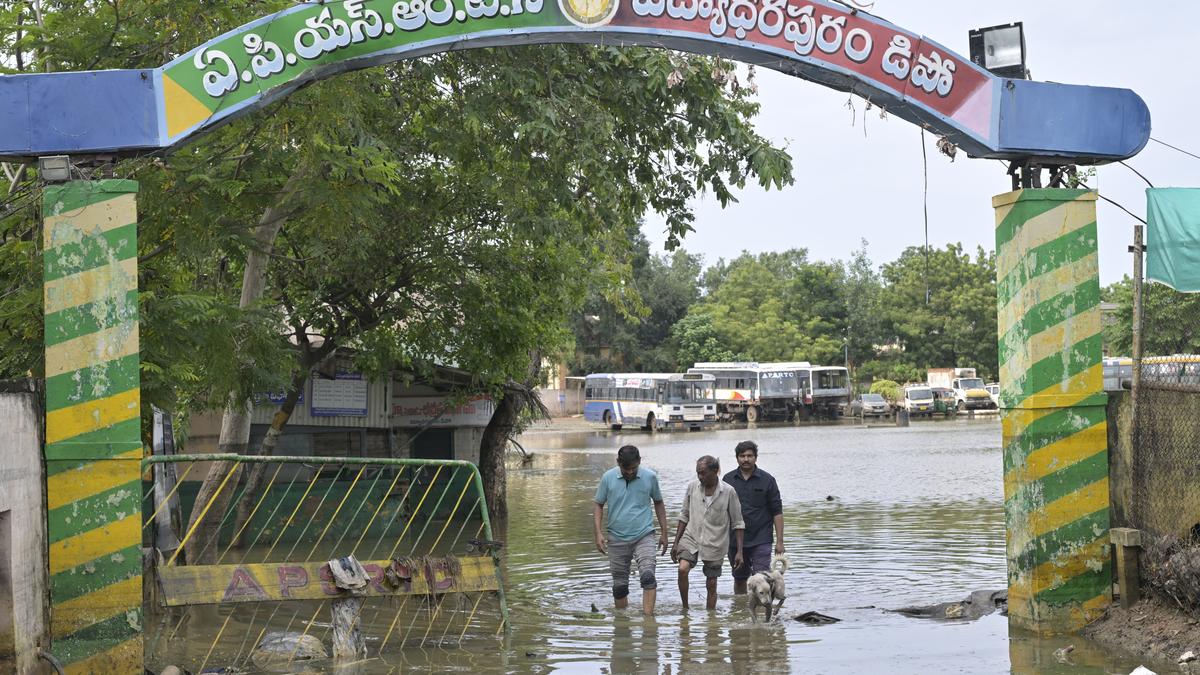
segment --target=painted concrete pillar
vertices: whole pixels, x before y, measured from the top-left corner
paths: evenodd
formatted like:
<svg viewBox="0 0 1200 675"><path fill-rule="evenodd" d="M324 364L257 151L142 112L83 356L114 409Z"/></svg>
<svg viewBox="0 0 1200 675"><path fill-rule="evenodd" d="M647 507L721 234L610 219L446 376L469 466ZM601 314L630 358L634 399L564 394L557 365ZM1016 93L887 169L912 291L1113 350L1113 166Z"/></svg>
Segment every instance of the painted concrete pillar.
<svg viewBox="0 0 1200 675"><path fill-rule="evenodd" d="M1109 543L1109 498L1105 395L1103 390L1095 193L1087 190L1023 189L993 198L996 214L998 327L1010 624L1042 633L1071 632L1096 619L1112 601Z"/></svg>
<svg viewBox="0 0 1200 675"><path fill-rule="evenodd" d="M46 457L52 650L67 665L69 673L142 673L141 487L139 466L141 458L137 267L136 181L102 179L46 186L44 198L44 299L46 378Z"/></svg>

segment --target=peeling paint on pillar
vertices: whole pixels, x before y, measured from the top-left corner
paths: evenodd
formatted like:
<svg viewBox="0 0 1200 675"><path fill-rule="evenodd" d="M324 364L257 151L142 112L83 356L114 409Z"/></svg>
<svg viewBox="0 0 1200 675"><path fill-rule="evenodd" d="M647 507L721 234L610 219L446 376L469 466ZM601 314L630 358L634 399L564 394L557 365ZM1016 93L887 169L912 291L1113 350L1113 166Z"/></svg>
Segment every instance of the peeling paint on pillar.
<svg viewBox="0 0 1200 675"><path fill-rule="evenodd" d="M46 459L52 651L65 663L67 673L143 673L142 627L140 421L136 206L137 182L125 180L74 181L44 189L44 299L46 375Z"/></svg>
<svg viewBox="0 0 1200 675"><path fill-rule="evenodd" d="M1000 370L1010 623L1042 634L1074 632L1099 616L1112 601L1112 574L1108 541L1109 509L1106 397L1103 390L1095 193L1087 190L1027 189L996 196L992 201L996 211L998 338Z"/></svg>

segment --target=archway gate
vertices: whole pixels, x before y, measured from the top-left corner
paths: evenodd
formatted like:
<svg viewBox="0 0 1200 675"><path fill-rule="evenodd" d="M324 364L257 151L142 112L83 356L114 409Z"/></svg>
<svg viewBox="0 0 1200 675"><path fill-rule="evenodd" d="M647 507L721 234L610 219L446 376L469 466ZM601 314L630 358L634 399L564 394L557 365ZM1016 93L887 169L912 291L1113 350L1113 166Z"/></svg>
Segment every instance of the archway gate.
<svg viewBox="0 0 1200 675"><path fill-rule="evenodd" d="M1102 163L1136 155L1149 139L1150 117L1144 102L1132 91L998 78L937 43L870 15L822 0L373 0L303 3L235 29L155 69L0 76L0 159L23 160L65 153L79 159L170 150L319 78L358 68L455 49L556 42L663 47L748 61L858 95L952 142L972 156L1047 166ZM45 292L49 521L54 643L79 672L140 669L141 579L136 495L140 469L135 182L73 181L45 190ZM1107 459L1101 371L1094 192L1028 189L996 196L999 335L1011 621L1044 632L1075 630L1109 603Z"/></svg>

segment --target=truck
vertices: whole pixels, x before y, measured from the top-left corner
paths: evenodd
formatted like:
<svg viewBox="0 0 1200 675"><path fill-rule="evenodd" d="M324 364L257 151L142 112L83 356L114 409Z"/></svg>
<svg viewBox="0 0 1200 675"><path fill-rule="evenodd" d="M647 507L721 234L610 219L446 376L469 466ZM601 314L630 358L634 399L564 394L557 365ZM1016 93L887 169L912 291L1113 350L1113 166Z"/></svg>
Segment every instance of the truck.
<svg viewBox="0 0 1200 675"><path fill-rule="evenodd" d="M904 390L904 397L900 404L911 416L921 415L928 417L934 413L934 401L931 389L928 385L917 384L915 385L905 385Z"/></svg>
<svg viewBox="0 0 1200 675"><path fill-rule="evenodd" d="M954 391L954 404L958 412L983 409L996 409L996 405L986 389L984 381L976 375L976 368L936 368L927 370L927 382L932 387L944 387Z"/></svg>

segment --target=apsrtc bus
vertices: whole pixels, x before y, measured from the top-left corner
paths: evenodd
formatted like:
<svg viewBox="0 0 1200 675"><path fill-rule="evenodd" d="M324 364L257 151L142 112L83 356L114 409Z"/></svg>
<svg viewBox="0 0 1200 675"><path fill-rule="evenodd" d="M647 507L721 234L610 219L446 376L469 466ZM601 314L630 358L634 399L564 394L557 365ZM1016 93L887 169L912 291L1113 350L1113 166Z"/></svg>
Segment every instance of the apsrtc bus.
<svg viewBox="0 0 1200 675"><path fill-rule="evenodd" d="M726 420L743 419L749 422L755 422L761 419L788 419L794 414L798 388L796 370L783 368L777 369L767 368L756 362L700 362L689 368L688 373L700 373L713 376L715 380L717 407L719 416Z"/></svg>
<svg viewBox="0 0 1200 675"><path fill-rule="evenodd" d="M585 379L585 395L584 416L586 420L602 424L614 430L620 430L624 425L637 426L652 431L668 428L685 428L697 430L716 424L717 416L713 377L700 374L601 373L588 375Z"/></svg>
<svg viewBox="0 0 1200 675"><path fill-rule="evenodd" d="M844 367L832 366L815 366L808 362L773 362L759 364L761 369L775 371L792 371L796 373L795 383L797 387L794 406L804 417L827 417L834 418L842 414L845 405L849 403L850 395L848 370Z"/></svg>

